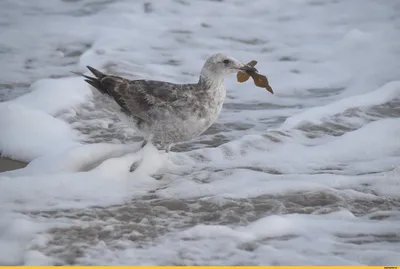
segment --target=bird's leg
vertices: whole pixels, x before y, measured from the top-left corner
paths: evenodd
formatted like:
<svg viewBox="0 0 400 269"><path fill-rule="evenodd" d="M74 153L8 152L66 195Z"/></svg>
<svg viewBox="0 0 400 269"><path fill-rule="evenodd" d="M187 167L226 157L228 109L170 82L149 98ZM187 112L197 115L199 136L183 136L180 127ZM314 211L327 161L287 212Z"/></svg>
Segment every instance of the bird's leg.
<svg viewBox="0 0 400 269"><path fill-rule="evenodd" d="M161 152L163 154L170 152L170 150L172 146L172 144L168 144L164 145L160 144L162 145L158 145L158 147L157 147L160 153Z"/></svg>
<svg viewBox="0 0 400 269"><path fill-rule="evenodd" d="M167 154L170 150L172 146L172 143L168 144L165 148L165 150Z"/></svg>
<svg viewBox="0 0 400 269"><path fill-rule="evenodd" d="M138 161L134 162L130 167L130 172L132 172L136 170L142 162L143 161L143 157L141 157ZM143 141L139 150L138 151L142 149L146 146L148 142L147 140L143 140Z"/></svg>
<svg viewBox="0 0 400 269"><path fill-rule="evenodd" d="M157 180L161 180L163 177L165 173L169 169L165 170L165 169L158 172L161 172L153 175L152 176L153 178ZM165 151L165 153L171 152L170 151L170 150L173 144L171 143L169 144L168 144L163 147L163 151Z"/></svg>
<svg viewBox="0 0 400 269"><path fill-rule="evenodd" d="M145 147L147 144L148 143L147 140L143 140L141 147L141 149Z"/></svg>

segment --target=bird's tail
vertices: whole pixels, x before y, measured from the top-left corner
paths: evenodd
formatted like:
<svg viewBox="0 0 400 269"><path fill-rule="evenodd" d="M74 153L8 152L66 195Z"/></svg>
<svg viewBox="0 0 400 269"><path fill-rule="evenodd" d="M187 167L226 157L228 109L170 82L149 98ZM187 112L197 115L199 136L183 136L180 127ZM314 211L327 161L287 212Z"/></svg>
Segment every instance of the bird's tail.
<svg viewBox="0 0 400 269"><path fill-rule="evenodd" d="M106 75L100 71L92 67L88 66L86 66L89 70L95 77L90 77L78 72L71 72L73 73L81 76L84 77L86 82L95 88L101 93L104 94L108 94L107 90L104 87L101 82L101 78L102 79L107 76Z"/></svg>

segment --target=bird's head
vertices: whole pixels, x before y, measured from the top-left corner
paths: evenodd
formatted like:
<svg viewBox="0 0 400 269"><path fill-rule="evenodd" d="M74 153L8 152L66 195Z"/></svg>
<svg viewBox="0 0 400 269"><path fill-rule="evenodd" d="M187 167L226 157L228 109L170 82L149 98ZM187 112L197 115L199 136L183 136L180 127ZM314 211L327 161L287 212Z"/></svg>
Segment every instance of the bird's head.
<svg viewBox="0 0 400 269"><path fill-rule="evenodd" d="M221 54L215 54L207 59L205 63L201 72L201 77L210 80L210 79L223 80L224 77L231 74L236 73L239 71L258 71L254 67L244 64L232 57Z"/></svg>

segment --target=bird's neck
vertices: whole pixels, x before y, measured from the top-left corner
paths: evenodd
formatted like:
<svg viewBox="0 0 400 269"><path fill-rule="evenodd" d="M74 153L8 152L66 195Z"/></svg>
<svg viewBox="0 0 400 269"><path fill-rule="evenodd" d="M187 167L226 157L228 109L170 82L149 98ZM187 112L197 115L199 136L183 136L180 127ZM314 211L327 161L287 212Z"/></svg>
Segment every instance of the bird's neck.
<svg viewBox="0 0 400 269"><path fill-rule="evenodd" d="M204 98L205 102L204 106L210 107L216 111L216 114L218 114L222 107L226 94L226 89L224 85L224 78L215 76L204 76L203 73L200 77L198 84L200 85L198 94L209 98Z"/></svg>
<svg viewBox="0 0 400 269"><path fill-rule="evenodd" d="M209 90L217 89L221 87L223 87L224 81L224 77L219 75L208 72L207 72L204 70L202 70L198 83L204 87L206 89L211 89Z"/></svg>

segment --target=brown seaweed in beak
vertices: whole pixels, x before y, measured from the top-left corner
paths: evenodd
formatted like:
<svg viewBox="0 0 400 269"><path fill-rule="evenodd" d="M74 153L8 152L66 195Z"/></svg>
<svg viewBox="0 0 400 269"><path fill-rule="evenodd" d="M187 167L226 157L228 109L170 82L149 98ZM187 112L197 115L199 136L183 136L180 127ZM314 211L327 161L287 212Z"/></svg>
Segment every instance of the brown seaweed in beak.
<svg viewBox="0 0 400 269"><path fill-rule="evenodd" d="M250 77L249 73L252 74L250 73L254 72L252 73L257 72L257 69L253 67L257 64L257 61L253 60L252 60L243 67L237 74L237 81L240 83L242 83L248 80Z"/></svg>
<svg viewBox="0 0 400 269"><path fill-rule="evenodd" d="M266 88L267 90L273 94L274 93L272 88L270 86L267 77L263 75L259 74L254 74L252 77L254 81L254 84L258 87Z"/></svg>
<svg viewBox="0 0 400 269"><path fill-rule="evenodd" d="M250 76L253 78L254 84L258 87L266 88L267 90L273 94L273 91L269 84L267 77L258 73L258 70L254 67L257 63L257 61L253 60L252 60L243 67L237 74L237 80L240 84L248 80Z"/></svg>
<svg viewBox="0 0 400 269"><path fill-rule="evenodd" d="M246 73L239 71L237 74L237 81L240 83L242 83L246 81L251 77Z"/></svg>

